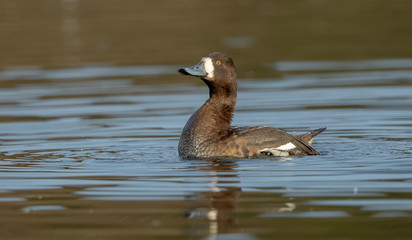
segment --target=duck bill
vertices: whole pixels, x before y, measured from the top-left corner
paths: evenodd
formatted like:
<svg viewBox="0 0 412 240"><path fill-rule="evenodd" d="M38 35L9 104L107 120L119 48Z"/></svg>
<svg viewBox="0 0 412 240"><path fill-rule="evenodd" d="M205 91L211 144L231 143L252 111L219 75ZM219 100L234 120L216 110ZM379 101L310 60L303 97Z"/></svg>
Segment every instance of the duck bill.
<svg viewBox="0 0 412 240"><path fill-rule="evenodd" d="M204 62L202 61L197 64L191 67L181 68L177 71L180 73L186 75L196 76L199 77L203 77L207 76L207 73L205 69Z"/></svg>

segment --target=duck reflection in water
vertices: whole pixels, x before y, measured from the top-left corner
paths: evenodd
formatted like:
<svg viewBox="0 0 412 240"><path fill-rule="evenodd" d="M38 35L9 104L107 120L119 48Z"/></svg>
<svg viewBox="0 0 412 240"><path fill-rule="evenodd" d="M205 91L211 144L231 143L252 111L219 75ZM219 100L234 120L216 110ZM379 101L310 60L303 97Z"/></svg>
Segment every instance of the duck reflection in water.
<svg viewBox="0 0 412 240"><path fill-rule="evenodd" d="M209 183L210 191L200 193L194 196L196 206L187 212L187 217L191 219L197 219L206 220L208 223L208 229L206 230L206 234L233 233L233 227L236 223L236 219L235 214L238 207L238 200L241 192L239 174L236 169L238 166L237 161L212 159L203 161L201 165L197 160L192 167L199 171L207 172L209 177L208 181ZM204 230L197 229L196 234L205 234Z"/></svg>
<svg viewBox="0 0 412 240"><path fill-rule="evenodd" d="M192 222L197 225L191 227L190 234L201 235L208 234L210 237L218 234L237 234L241 233L238 227L238 219L241 207L238 205L251 197L256 198L255 193L242 192L238 161L233 159L209 159L207 160L191 160L190 170L195 171L206 172L210 190L205 192L196 193L189 198L194 202L195 206L186 212L186 216L194 221ZM285 199L279 194L271 194L271 199L275 202L270 204L270 212L290 212L295 210L295 204L290 202L290 199ZM198 223L207 222L206 230L204 225ZM253 211L258 210L253 207Z"/></svg>

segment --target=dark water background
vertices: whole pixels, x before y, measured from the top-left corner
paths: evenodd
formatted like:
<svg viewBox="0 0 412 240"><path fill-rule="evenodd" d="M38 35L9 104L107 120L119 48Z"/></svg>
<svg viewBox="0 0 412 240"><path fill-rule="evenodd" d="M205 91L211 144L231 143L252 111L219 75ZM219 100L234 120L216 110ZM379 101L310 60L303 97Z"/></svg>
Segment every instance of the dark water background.
<svg viewBox="0 0 412 240"><path fill-rule="evenodd" d="M256 0L220 1L176 1L50 0L28 1L1 0L0 8L0 239L349 239L412 239L412 23L412 4L408 1L334 1L260 1ZM189 117L208 97L207 89L198 79L177 75L177 68L196 63L205 53L218 50L233 56L238 69L238 102L234 125L264 125L275 126L297 134L319 127L328 127L327 131L317 137L314 147L323 155L317 156L248 159L181 160L176 153L180 131Z"/></svg>

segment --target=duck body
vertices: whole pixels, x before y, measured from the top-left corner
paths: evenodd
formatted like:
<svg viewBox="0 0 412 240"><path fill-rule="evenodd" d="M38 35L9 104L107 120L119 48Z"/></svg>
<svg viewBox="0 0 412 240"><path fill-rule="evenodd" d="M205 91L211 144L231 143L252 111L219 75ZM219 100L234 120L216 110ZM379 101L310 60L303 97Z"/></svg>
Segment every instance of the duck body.
<svg viewBox="0 0 412 240"><path fill-rule="evenodd" d="M183 75L189 75L199 77L204 81L209 88L209 98L188 120L182 132L178 147L179 156L186 158L235 157L251 157L263 155L283 156L296 155L320 155L317 151L311 147L312 142L314 137L325 130L326 128L318 129L306 134L297 136L291 135L280 129L264 126L232 127L231 123L235 109L237 92L236 71L233 60L225 54L218 52L206 54L198 64L192 67L178 69Z"/></svg>

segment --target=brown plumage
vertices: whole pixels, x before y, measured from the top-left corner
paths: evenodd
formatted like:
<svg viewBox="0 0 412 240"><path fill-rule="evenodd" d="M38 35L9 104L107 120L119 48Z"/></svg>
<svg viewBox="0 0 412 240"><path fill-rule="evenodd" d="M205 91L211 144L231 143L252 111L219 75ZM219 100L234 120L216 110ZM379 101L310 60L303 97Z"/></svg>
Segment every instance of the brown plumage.
<svg viewBox="0 0 412 240"><path fill-rule="evenodd" d="M292 155L318 155L319 153L311 147L312 142L314 137L325 130L327 128L321 128L306 134L293 136L280 129L264 126L240 127L232 127L231 123L235 109L237 92L236 73L236 69L233 60L228 56L219 52L212 52L203 57L201 61L195 66L179 69L179 72L185 75L189 75L199 77L204 81L209 88L209 99L190 117L183 130L179 143L178 149L180 157L189 158L216 157L220 156L243 157L247 157L263 155L285 156Z"/></svg>

